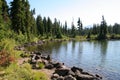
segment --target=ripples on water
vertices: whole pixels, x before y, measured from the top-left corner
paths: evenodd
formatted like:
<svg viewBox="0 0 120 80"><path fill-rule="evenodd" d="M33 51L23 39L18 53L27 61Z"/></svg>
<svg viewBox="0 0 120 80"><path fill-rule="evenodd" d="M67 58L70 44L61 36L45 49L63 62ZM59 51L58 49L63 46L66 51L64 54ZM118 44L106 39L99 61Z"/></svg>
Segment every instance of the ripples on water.
<svg viewBox="0 0 120 80"><path fill-rule="evenodd" d="M43 52L44 53L49 54L51 55L53 59L63 62L68 66L75 66L83 68L86 72L87 71L94 73L97 73L105 77L106 80L120 80L120 41L81 41L83 42L75 41L70 41L68 42L59 42L48 43L42 46L38 46L33 50L39 50Z"/></svg>

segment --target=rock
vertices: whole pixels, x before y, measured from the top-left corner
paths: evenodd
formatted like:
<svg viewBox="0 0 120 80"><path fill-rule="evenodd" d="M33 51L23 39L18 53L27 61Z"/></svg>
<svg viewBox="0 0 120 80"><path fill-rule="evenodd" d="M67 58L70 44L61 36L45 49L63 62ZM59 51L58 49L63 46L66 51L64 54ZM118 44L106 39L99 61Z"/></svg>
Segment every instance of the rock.
<svg viewBox="0 0 120 80"><path fill-rule="evenodd" d="M77 70L75 73L76 75L76 79L79 80L94 80L97 79L93 76L85 74L79 73L81 72Z"/></svg>
<svg viewBox="0 0 120 80"><path fill-rule="evenodd" d="M50 55L48 55L47 58L48 61L52 60L51 59Z"/></svg>
<svg viewBox="0 0 120 80"><path fill-rule="evenodd" d="M43 59L47 60L47 56L41 56L41 59Z"/></svg>
<svg viewBox="0 0 120 80"><path fill-rule="evenodd" d="M98 78L102 79L102 77L100 75L96 74L95 76Z"/></svg>
<svg viewBox="0 0 120 80"><path fill-rule="evenodd" d="M34 59L37 60L41 58L39 55L36 55Z"/></svg>
<svg viewBox="0 0 120 80"><path fill-rule="evenodd" d="M59 69L56 69L55 72L57 74L60 76L64 76L68 75L68 74L70 70L68 69L63 69L65 68L61 69L63 68Z"/></svg>
<svg viewBox="0 0 120 80"><path fill-rule="evenodd" d="M91 74L87 72L80 72L83 74L94 76L94 75Z"/></svg>
<svg viewBox="0 0 120 80"><path fill-rule="evenodd" d="M48 69L53 69L55 67L51 64L48 64L44 67Z"/></svg>
<svg viewBox="0 0 120 80"><path fill-rule="evenodd" d="M66 76L65 76L64 80L75 80L77 79L70 75Z"/></svg>
<svg viewBox="0 0 120 80"><path fill-rule="evenodd" d="M80 75L82 73L78 70L76 70L75 73L76 76Z"/></svg>
<svg viewBox="0 0 120 80"><path fill-rule="evenodd" d="M68 73L68 75L76 76L75 75L75 73L74 72L70 70Z"/></svg>
<svg viewBox="0 0 120 80"><path fill-rule="evenodd" d="M64 80L64 77L60 76L57 80Z"/></svg>
<svg viewBox="0 0 120 80"><path fill-rule="evenodd" d="M46 60L42 60L42 62L46 65L44 66L48 65L48 61Z"/></svg>
<svg viewBox="0 0 120 80"><path fill-rule="evenodd" d="M77 72L75 71L78 70L81 72L83 71L83 69L76 67L73 66L71 69L73 72Z"/></svg>
<svg viewBox="0 0 120 80"><path fill-rule="evenodd" d="M59 63L59 62L55 64L54 63L54 67L58 68L62 68L63 67L63 63Z"/></svg>
<svg viewBox="0 0 120 80"><path fill-rule="evenodd" d="M51 79L55 79L59 78L59 75L57 74L53 74L51 78Z"/></svg>

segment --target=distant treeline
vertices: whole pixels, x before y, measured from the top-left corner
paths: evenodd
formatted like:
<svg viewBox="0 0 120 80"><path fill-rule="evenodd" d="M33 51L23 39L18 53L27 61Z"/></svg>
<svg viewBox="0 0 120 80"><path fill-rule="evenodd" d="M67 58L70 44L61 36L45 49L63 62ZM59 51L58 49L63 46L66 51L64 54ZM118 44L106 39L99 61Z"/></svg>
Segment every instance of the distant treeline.
<svg viewBox="0 0 120 80"><path fill-rule="evenodd" d="M89 28L83 28L83 24L80 18L79 17L77 22L75 22L79 25L75 26L73 21L72 23L71 21L71 28L68 28L66 20L64 24L63 24L58 20L55 18L53 22L52 21L50 18L51 17L41 17L41 15L38 15L36 19L34 17L35 13L35 9L30 10L30 5L28 0L13 0L10 4L10 8L7 4L6 0L0 0L0 39L1 39L5 36L10 37L10 38L14 37L13 34L21 34L26 36L27 40L29 40L33 39L33 36L39 37L43 37L47 39L51 37L52 38L63 38L65 36L69 37L74 38L77 36L87 36L88 39L92 38L91 37L91 35L97 35L96 38L97 39L101 40L102 39L107 39L109 34L109 38L115 38L115 35L119 35L120 33L120 24L116 23L112 26L113 25L107 25L107 23L104 18L104 16L102 16L102 20L100 24L93 24L93 27ZM9 33L6 33L7 32Z"/></svg>

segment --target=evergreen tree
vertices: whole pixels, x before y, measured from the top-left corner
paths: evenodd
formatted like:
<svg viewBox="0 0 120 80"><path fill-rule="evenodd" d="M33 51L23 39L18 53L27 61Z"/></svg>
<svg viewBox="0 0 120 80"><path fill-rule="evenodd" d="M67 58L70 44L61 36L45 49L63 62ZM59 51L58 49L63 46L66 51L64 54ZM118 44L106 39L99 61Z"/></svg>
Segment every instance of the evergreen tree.
<svg viewBox="0 0 120 80"><path fill-rule="evenodd" d="M60 22L61 21L57 22L56 33L55 32L56 38L62 38L62 35L60 27L62 26L60 26Z"/></svg>
<svg viewBox="0 0 120 80"><path fill-rule="evenodd" d="M34 17L35 13L35 9L31 10L31 11L30 15L31 13L30 17L30 21L31 23L30 28L30 32L34 35L38 34L37 33L37 30L35 18Z"/></svg>
<svg viewBox="0 0 120 80"><path fill-rule="evenodd" d="M31 30L31 23L30 22L31 22L31 19L30 18L31 18L30 6L28 0L23 0L23 3L24 5L23 6L25 7L23 9L24 11L23 11L23 14L24 14L25 11L25 16L23 15L24 17L21 18L21 21L23 19L24 21L23 21L23 26L25 24L25 26L24 27L21 27L21 32L22 30L25 30L26 34L27 34L27 39L28 39L28 41L31 41L31 36L30 35L31 35L30 29ZM25 17L25 18L24 18Z"/></svg>
<svg viewBox="0 0 120 80"><path fill-rule="evenodd" d="M54 37L57 33L57 28L59 27L58 24L57 19L55 17L54 22L52 29L52 34Z"/></svg>
<svg viewBox="0 0 120 80"><path fill-rule="evenodd" d="M72 23L71 27L72 26L71 31L71 35L74 39L76 35L76 31L73 21Z"/></svg>
<svg viewBox="0 0 120 80"><path fill-rule="evenodd" d="M88 41L91 37L91 33L89 32L87 36Z"/></svg>
<svg viewBox="0 0 120 80"><path fill-rule="evenodd" d="M47 23L47 30L48 34L46 35L51 35L52 33L52 22L50 18L48 16Z"/></svg>
<svg viewBox="0 0 120 80"><path fill-rule="evenodd" d="M8 6L6 1L5 0L1 0L2 2L2 7L1 5L2 12L2 14L1 12L4 22L10 23L8 22L10 22L8 10Z"/></svg>
<svg viewBox="0 0 120 80"><path fill-rule="evenodd" d="M2 23L3 22L2 15L2 1L0 0L0 27Z"/></svg>
<svg viewBox="0 0 120 80"><path fill-rule="evenodd" d="M78 25L78 30L80 36L81 32L81 31L83 27L83 25L79 17L78 19L78 23L77 21Z"/></svg>
<svg viewBox="0 0 120 80"><path fill-rule="evenodd" d="M36 21L37 28L38 32L38 34L43 36L44 32L44 30L42 18L40 15L38 15Z"/></svg>
<svg viewBox="0 0 120 80"><path fill-rule="evenodd" d="M65 29L64 27L65 31L64 29L66 36L67 34L67 22L65 20Z"/></svg>
<svg viewBox="0 0 120 80"><path fill-rule="evenodd" d="M25 31L25 21L24 23L25 19L25 15L26 17L25 12L25 8L27 7L24 6L25 2L25 0L20 1L22 0L13 0L13 2L11 2L11 8L10 15L12 23L12 28L15 32L19 33L19 31L22 31L23 34Z"/></svg>
<svg viewBox="0 0 120 80"><path fill-rule="evenodd" d="M100 27L100 32L98 36L98 39L106 39L107 37L107 24L104 18L104 16L102 16L102 19Z"/></svg>
<svg viewBox="0 0 120 80"><path fill-rule="evenodd" d="M47 22L46 17L43 18L43 22L44 30L45 34L47 34L47 29L48 31L47 26Z"/></svg>
<svg viewBox="0 0 120 80"><path fill-rule="evenodd" d="M98 33L96 24L94 24L92 29L92 33L93 35L97 35Z"/></svg>

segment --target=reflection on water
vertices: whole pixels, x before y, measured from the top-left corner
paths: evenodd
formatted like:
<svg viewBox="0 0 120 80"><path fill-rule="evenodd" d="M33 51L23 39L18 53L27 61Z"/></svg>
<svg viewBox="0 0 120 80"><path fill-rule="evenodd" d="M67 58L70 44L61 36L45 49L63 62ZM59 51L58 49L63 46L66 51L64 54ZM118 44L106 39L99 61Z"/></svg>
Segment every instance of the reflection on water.
<svg viewBox="0 0 120 80"><path fill-rule="evenodd" d="M106 79L109 80L120 80L120 67L119 69L120 63L120 41L89 41L81 41L83 42L75 41L70 41L68 42L58 42L48 43L42 46L37 46L35 50L39 50L44 52L42 53L50 54L53 59L63 62L68 66L76 66L81 67L85 70L91 71L97 73L98 73L108 78Z"/></svg>

